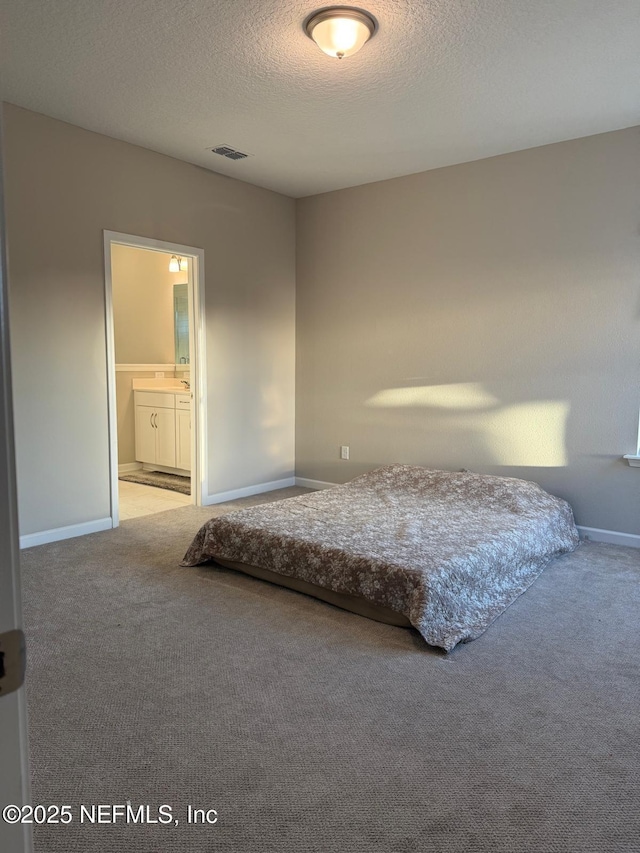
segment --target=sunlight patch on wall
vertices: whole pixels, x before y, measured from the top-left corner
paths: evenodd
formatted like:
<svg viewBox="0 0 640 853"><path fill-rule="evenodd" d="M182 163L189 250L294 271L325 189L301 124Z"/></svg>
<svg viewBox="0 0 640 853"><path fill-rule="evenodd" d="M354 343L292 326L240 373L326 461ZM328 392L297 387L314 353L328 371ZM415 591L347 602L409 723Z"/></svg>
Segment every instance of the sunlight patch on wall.
<svg viewBox="0 0 640 853"><path fill-rule="evenodd" d="M280 390L274 382L267 385L263 385L260 390L261 404L260 428L263 429L277 428L282 426L285 421L285 416L283 400Z"/></svg>
<svg viewBox="0 0 640 853"><path fill-rule="evenodd" d="M431 407L454 410L473 410L490 408L499 405L500 401L493 395L486 391L480 383L458 383L450 384L385 389L377 393L366 402L367 406L396 408L400 407Z"/></svg>
<svg viewBox="0 0 640 853"><path fill-rule="evenodd" d="M264 438L264 448L267 455L271 458L281 458L284 451L282 439L282 432L286 425L286 413L282 394L276 383L270 383L262 386L260 391L261 405L259 425Z"/></svg>
<svg viewBox="0 0 640 853"><path fill-rule="evenodd" d="M364 403L369 407L392 409L419 408L438 410L438 415L427 425L430 430L445 431L454 436L456 431L463 435L473 432L481 441L490 458L478 461L508 466L537 467L563 467L568 464L565 437L570 405L567 401L540 400L506 404L478 383L459 383L443 385L421 386L385 389L375 394Z"/></svg>
<svg viewBox="0 0 640 853"><path fill-rule="evenodd" d="M507 406L499 411L477 419L478 428L482 430L488 445L493 453L498 464L511 466L552 467L565 467L568 463L565 445L566 424L570 408L568 402L544 400Z"/></svg>

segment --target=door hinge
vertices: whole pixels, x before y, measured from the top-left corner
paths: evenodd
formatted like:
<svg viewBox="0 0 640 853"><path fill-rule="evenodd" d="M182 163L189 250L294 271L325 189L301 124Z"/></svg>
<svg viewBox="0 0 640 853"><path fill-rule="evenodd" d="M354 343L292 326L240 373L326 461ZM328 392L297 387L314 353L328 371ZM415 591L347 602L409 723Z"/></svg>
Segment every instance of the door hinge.
<svg viewBox="0 0 640 853"><path fill-rule="evenodd" d="M0 698L17 690L23 685L26 666L26 645L23 630L16 629L0 634Z"/></svg>

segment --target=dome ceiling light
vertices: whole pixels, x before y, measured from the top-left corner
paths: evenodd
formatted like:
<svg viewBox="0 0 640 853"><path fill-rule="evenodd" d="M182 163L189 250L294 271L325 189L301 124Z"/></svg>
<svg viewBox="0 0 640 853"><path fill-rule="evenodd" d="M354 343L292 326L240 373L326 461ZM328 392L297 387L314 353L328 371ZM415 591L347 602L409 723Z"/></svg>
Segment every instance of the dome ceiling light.
<svg viewBox="0 0 640 853"><path fill-rule="evenodd" d="M306 34L313 39L321 50L328 55L340 59L350 56L358 52L375 33L377 29L377 23L374 17L366 11L350 7L335 6L321 9L311 15L306 21L304 27Z"/></svg>

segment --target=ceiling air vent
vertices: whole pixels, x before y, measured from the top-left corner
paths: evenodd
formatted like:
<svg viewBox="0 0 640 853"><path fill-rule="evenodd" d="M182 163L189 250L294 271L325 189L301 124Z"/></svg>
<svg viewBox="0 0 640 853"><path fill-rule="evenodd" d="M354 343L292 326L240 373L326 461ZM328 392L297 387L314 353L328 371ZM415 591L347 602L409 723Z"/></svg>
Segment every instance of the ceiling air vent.
<svg viewBox="0 0 640 853"><path fill-rule="evenodd" d="M232 160L240 160L249 157L250 155L237 150L227 145L219 145L211 149L213 153L214 153Z"/></svg>

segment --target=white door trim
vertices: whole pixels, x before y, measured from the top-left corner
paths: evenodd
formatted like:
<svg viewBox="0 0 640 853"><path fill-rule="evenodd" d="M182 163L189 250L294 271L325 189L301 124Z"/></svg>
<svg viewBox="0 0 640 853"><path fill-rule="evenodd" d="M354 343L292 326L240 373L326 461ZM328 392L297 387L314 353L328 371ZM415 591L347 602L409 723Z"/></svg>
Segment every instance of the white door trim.
<svg viewBox="0 0 640 853"><path fill-rule="evenodd" d="M13 400L11 382L5 231L2 150L0 145L0 540L2 544L0 551L0 632L23 628L21 597L13 416ZM26 696L24 685L16 691L0 697L0 807L10 804L21 806L30 803ZM30 853L32 849L31 826L26 824L10 824L0 820L0 848L7 853Z"/></svg>
<svg viewBox="0 0 640 853"><path fill-rule="evenodd" d="M205 280L204 253L202 249L139 236L104 230L105 295L108 411L112 527L119 525L118 502L117 417L116 408L116 375L111 254L111 246L115 244L178 255L192 260L192 273L189 279L191 308L189 320L190 326L190 339L194 350L189 367L192 396L192 429L191 434L192 472L192 501L200 507L208 493L208 480L206 378Z"/></svg>

